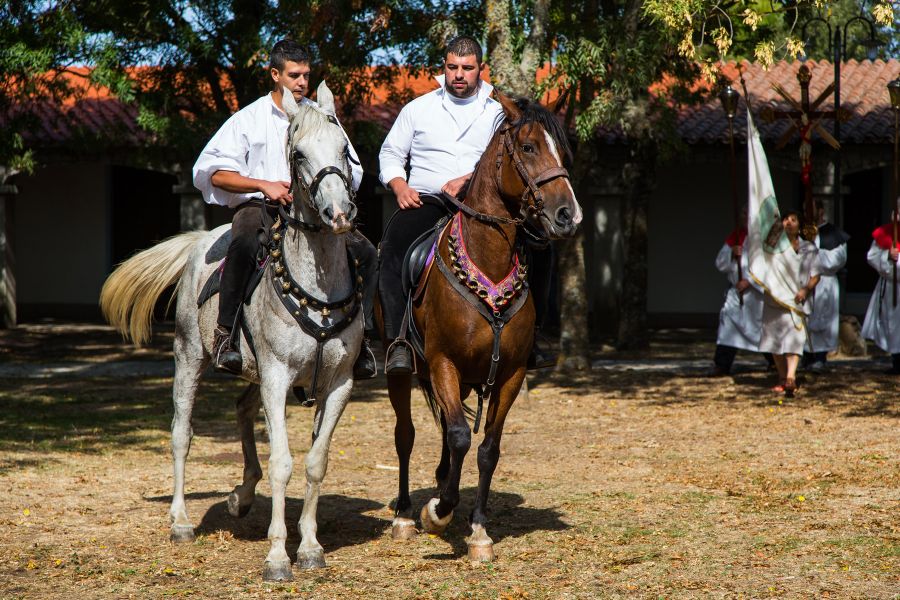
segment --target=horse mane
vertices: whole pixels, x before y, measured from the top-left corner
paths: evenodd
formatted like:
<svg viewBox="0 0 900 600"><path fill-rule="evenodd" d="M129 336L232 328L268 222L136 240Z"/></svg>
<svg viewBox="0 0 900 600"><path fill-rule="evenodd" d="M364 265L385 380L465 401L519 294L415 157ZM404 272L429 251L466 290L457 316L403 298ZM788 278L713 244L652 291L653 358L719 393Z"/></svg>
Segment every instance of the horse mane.
<svg viewBox="0 0 900 600"><path fill-rule="evenodd" d="M291 127L292 127L288 142L292 145L295 139L300 138L316 133L324 128L329 124L333 122L329 115L316 106L305 102L299 105L300 110L296 126L292 122Z"/></svg>
<svg viewBox="0 0 900 600"><path fill-rule="evenodd" d="M572 152L565 129L556 115L537 102L523 97L515 98L515 103L522 112L520 118L510 124L517 136L523 126L528 125L529 127L535 123L539 124L554 140L560 150L571 160Z"/></svg>

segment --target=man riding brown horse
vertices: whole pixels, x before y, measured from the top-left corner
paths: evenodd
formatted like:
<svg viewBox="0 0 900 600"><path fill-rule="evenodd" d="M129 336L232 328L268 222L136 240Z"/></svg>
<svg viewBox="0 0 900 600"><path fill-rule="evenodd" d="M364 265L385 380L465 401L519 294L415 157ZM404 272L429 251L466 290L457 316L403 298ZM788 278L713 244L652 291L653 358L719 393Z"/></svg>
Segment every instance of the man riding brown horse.
<svg viewBox="0 0 900 600"><path fill-rule="evenodd" d="M478 161L505 115L500 103L490 97L494 87L479 78L484 69L481 46L472 37L459 36L447 45L442 76L437 77L439 88L412 101L403 108L383 144L379 156L381 182L395 193L400 210L392 217L380 246L379 289L385 332L385 345L390 348L385 361L385 372L407 373L412 371L412 354L408 345L399 338L407 301L401 280L404 258L411 244L421 235L431 229L440 218L456 210L441 195L457 197L467 184ZM532 269L529 274L530 287L539 311L537 323L541 325L549 291L550 250L533 250ZM535 349L529 362L535 368L552 366L556 360L548 353ZM408 182L406 167L408 161L410 169Z"/></svg>

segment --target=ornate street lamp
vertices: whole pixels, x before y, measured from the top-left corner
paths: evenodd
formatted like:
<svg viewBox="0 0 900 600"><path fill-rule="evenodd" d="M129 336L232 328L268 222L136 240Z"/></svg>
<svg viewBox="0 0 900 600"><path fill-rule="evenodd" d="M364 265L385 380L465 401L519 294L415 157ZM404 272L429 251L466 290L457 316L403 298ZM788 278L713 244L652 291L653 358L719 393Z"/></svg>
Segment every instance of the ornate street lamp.
<svg viewBox="0 0 900 600"><path fill-rule="evenodd" d="M888 83L887 86L895 119L894 132L893 175L893 183L892 190L894 205L892 213L892 218L893 234L892 238L893 248L896 248L898 240L898 221L900 221L900 206L898 206L898 179L900 179L900 174L898 174L898 138L900 138L900 104L900 75L898 78ZM897 265L895 261L892 266L893 274L893 306L896 307L897 303Z"/></svg>
<svg viewBox="0 0 900 600"><path fill-rule="evenodd" d="M732 200L735 229L739 229L742 225L740 217L740 212L737 188L737 177L734 132L733 126L739 100L739 93L733 89L730 85L726 85L719 94L719 98L728 121L729 127L731 166ZM738 278L739 282L743 278L741 259L737 256ZM738 294L740 305L743 306L743 294Z"/></svg>
<svg viewBox="0 0 900 600"><path fill-rule="evenodd" d="M878 49L885 43L878 39L874 22L866 16L860 14L832 27L830 22L821 16L816 16L809 19L804 23L801 29L801 38L806 45L810 41L806 34L807 27L814 24L824 24L828 30L828 52L833 55L834 69L834 109L835 115L833 136L839 144L841 139L841 63L846 57L848 28L857 23L862 23L868 26L868 38L859 43L865 47L868 59L873 60L877 57ZM835 220L839 225L842 220L841 208L842 202L841 150L837 149L834 164L834 202ZM801 60L807 59L805 50Z"/></svg>

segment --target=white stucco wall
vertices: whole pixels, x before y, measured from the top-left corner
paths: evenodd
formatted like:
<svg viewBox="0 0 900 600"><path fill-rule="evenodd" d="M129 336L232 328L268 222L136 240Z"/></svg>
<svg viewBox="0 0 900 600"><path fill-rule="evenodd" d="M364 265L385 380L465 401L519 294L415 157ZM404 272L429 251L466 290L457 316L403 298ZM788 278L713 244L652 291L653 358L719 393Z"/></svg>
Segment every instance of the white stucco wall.
<svg viewBox="0 0 900 600"><path fill-rule="evenodd" d="M110 258L108 225L109 167L99 163L55 165L50 169L38 169L33 175L16 177L18 193L14 207L15 234L14 247L18 302L28 304L77 304L96 305L101 287L109 271Z"/></svg>

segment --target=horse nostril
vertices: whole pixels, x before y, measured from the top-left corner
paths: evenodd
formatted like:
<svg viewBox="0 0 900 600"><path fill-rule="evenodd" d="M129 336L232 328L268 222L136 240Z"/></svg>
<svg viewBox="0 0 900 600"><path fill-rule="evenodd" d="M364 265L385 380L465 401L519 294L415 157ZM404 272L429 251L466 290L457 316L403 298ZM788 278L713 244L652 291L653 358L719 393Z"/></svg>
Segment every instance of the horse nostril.
<svg viewBox="0 0 900 600"><path fill-rule="evenodd" d="M327 207L323 211L325 215L329 220L333 220L334 216L333 214L333 210L331 207Z"/></svg>
<svg viewBox="0 0 900 600"><path fill-rule="evenodd" d="M572 223L572 218L570 212L568 208L564 206L557 210L555 217L555 221L558 226L563 227L567 227Z"/></svg>

